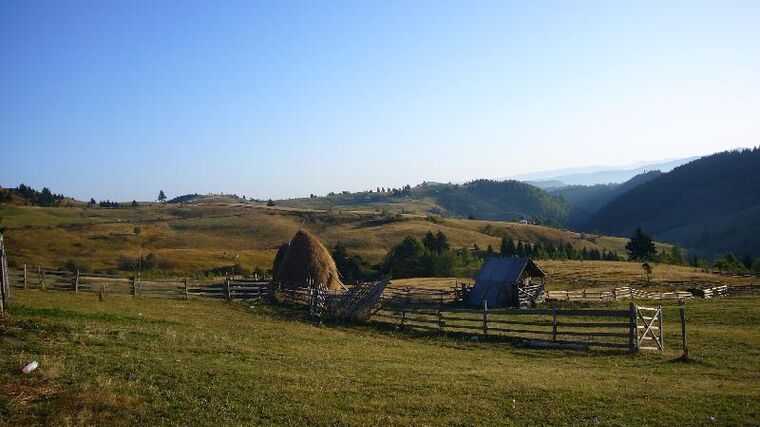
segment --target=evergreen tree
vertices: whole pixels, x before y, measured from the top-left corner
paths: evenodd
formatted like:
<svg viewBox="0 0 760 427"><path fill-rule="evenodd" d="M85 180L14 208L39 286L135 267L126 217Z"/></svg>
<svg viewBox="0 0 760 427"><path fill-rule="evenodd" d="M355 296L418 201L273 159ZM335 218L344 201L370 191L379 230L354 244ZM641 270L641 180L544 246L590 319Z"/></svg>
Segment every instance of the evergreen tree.
<svg viewBox="0 0 760 427"><path fill-rule="evenodd" d="M524 245L522 241L518 241L518 243L516 247L516 251L515 251L518 258L525 258L525 256L526 254Z"/></svg>
<svg viewBox="0 0 760 427"><path fill-rule="evenodd" d="M426 249L432 252L432 251L436 251L436 239L432 232L428 231L422 241L422 242Z"/></svg>
<svg viewBox="0 0 760 427"><path fill-rule="evenodd" d="M524 246L524 254L526 258L533 258L533 247L531 243L530 242L526 242Z"/></svg>
<svg viewBox="0 0 760 427"><path fill-rule="evenodd" d="M167 198L167 197L162 189L160 191L157 198L159 202L164 203Z"/></svg>
<svg viewBox="0 0 760 427"><path fill-rule="evenodd" d="M750 269L752 265L752 261L748 253L745 253L742 261L744 265L747 269Z"/></svg>
<svg viewBox="0 0 760 427"><path fill-rule="evenodd" d="M362 278L361 266L362 262L361 258L357 255L350 256L346 247L338 241L334 247L331 254L335 262L341 277L346 283L354 283Z"/></svg>
<svg viewBox="0 0 760 427"><path fill-rule="evenodd" d="M500 250L500 255L503 257L514 257L516 254L516 248L513 240L505 237L506 238L502 238Z"/></svg>
<svg viewBox="0 0 760 427"><path fill-rule="evenodd" d="M386 257L384 266L384 270L392 275L393 278L407 278L425 276L426 270L424 260L424 256L429 253L418 239L408 235L402 242L391 249Z"/></svg>
<svg viewBox="0 0 760 427"><path fill-rule="evenodd" d="M634 234L626 245L625 247L631 260L642 261L652 260L656 255L656 248L654 243L650 236L646 235L641 228L637 228Z"/></svg>
<svg viewBox="0 0 760 427"><path fill-rule="evenodd" d="M138 206L138 202L137 204L136 200L133 200L131 204L131 205L133 208L137 208Z"/></svg>
<svg viewBox="0 0 760 427"><path fill-rule="evenodd" d="M683 254L681 249L678 245L674 245L671 249L670 255L672 264L681 265L684 263L683 258Z"/></svg>
<svg viewBox="0 0 760 427"><path fill-rule="evenodd" d="M92 207L96 205L97 203L94 198L91 198L89 202L88 201L88 206Z"/></svg>
<svg viewBox="0 0 760 427"><path fill-rule="evenodd" d="M450 249L450 246L447 238L443 232L439 231L435 236L435 249L439 254Z"/></svg>

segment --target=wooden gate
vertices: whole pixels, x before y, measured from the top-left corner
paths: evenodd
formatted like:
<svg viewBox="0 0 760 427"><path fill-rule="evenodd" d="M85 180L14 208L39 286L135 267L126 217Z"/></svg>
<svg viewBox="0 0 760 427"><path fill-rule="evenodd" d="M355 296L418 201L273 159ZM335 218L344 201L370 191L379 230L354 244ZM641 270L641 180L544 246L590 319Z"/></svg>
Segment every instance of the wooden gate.
<svg viewBox="0 0 760 427"><path fill-rule="evenodd" d="M655 308L636 306L636 343L637 349L648 350L664 350L664 340L662 311L661 306ZM653 341L655 346L651 346Z"/></svg>

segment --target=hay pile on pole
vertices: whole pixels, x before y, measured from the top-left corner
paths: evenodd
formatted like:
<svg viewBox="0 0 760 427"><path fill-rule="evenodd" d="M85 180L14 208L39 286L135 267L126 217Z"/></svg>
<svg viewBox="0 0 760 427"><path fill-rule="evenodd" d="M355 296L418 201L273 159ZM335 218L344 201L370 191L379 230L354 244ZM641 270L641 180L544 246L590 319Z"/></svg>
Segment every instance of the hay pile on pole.
<svg viewBox="0 0 760 427"><path fill-rule="evenodd" d="M313 235L303 230L298 230L289 244L282 245L278 251L273 268L274 279L285 286L292 287L304 287L310 279L316 283L320 283L330 290L340 290L344 285L340 282L337 267L331 255L325 246Z"/></svg>

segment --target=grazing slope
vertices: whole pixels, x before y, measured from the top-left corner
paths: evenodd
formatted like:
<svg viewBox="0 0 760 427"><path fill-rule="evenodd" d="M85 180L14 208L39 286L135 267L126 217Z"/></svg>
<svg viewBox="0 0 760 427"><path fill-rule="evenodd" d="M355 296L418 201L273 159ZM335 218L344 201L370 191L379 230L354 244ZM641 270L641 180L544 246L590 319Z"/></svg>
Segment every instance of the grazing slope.
<svg viewBox="0 0 760 427"><path fill-rule="evenodd" d="M481 249L491 245L498 249L502 236L529 242L569 243L578 249L605 249L624 254L625 239L599 236L583 236L577 233L543 226L491 221L428 218L417 215L386 216L375 212L297 210L291 208L258 206L251 204L207 204L195 203L182 205L141 205L137 208L116 209L72 207L45 208L0 205L0 227L5 227L5 239L9 252L9 260L19 266L25 263L31 266L61 267L69 260L99 270L116 269L118 256L137 257L141 246L144 255L151 252L157 255L161 270L184 274L240 263L245 268L271 268L277 249L301 227L313 233L330 248L337 242L343 243L351 252L362 256L370 262L380 262L390 248L408 235L422 238L428 231L445 233L454 249L477 244Z"/></svg>
<svg viewBox="0 0 760 427"><path fill-rule="evenodd" d="M598 211L586 224L585 229L597 229L613 235L627 235L637 227L641 227L658 239L679 244L709 256L730 251L749 254L755 257L760 256L760 156L760 149L725 152L702 158L677 168L625 193Z"/></svg>
<svg viewBox="0 0 760 427"><path fill-rule="evenodd" d="M478 219L513 221L523 219L531 219L560 224L566 221L570 212L570 206L560 198L553 196L537 187L526 183L511 180L505 181L478 180L463 184L421 184L405 192L367 192L340 194L304 199L278 200L277 205L299 208L350 210L385 209L393 211L422 214L435 214L452 217L466 217L473 216Z"/></svg>

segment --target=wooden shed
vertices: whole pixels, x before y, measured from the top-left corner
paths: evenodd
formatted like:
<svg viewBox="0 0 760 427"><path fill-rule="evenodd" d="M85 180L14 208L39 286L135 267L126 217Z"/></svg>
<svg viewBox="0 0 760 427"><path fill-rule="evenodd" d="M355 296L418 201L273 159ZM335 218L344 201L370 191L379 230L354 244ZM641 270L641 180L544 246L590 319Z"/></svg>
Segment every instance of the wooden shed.
<svg viewBox="0 0 760 427"><path fill-rule="evenodd" d="M501 258L493 257L487 259L477 276L474 287L469 293L466 301L467 305L482 306L485 300L489 307L528 307L544 299L544 294L546 275L532 260L525 258Z"/></svg>

